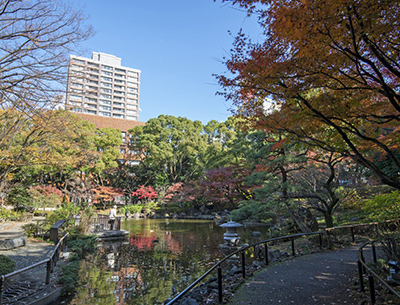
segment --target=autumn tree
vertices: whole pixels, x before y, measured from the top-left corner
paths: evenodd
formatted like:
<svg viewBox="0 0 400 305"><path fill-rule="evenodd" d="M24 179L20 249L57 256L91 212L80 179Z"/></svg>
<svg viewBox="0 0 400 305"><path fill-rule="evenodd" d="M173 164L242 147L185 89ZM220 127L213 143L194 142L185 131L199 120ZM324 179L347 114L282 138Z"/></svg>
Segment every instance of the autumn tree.
<svg viewBox="0 0 400 305"><path fill-rule="evenodd" d="M92 202L95 205L102 208L102 209L106 209L109 204L114 203L114 202L116 198L124 195L124 194L123 190L109 186L104 186L99 185L91 190L94 194Z"/></svg>
<svg viewBox="0 0 400 305"><path fill-rule="evenodd" d="M158 197L158 194L152 186L146 186L142 185L142 186L132 193L132 196L136 196L139 200L149 201Z"/></svg>
<svg viewBox="0 0 400 305"><path fill-rule="evenodd" d="M82 120L76 116L66 111L60 110L56 111L47 109L35 112L29 115L17 110L9 111L0 122L0 129L6 129L13 124L13 118L16 117L24 116L24 123L19 126L19 130L17 134L11 134L1 139L0 150L0 181L4 181L9 174L17 174L29 170L31 175L35 172L45 171L49 173L51 168L61 171L65 171L78 166L84 162L89 162L94 161L85 153L95 147L91 143L93 139L94 125Z"/></svg>
<svg viewBox="0 0 400 305"><path fill-rule="evenodd" d="M400 72L399 1L318 0L306 1L276 0L234 0L229 2L236 4L259 16L259 22L264 34L264 41L252 43L241 32L237 37L231 57L225 62L233 77L219 76L219 81L225 90L223 94L238 106L238 112L245 116L257 116L260 120L260 125L267 130L284 131L297 139L330 152L339 153L367 168L385 184L400 189L400 160L397 152L399 140L400 103L399 86ZM386 165L384 171L376 160L384 160Z"/></svg>
<svg viewBox="0 0 400 305"><path fill-rule="evenodd" d="M241 166L232 166L213 169L206 172L204 177L199 180L199 184L201 192L199 195L207 199L212 205L218 209L232 209L237 208L239 202L246 199L250 194L248 185L246 186L245 180L250 174L249 169L242 164Z"/></svg>

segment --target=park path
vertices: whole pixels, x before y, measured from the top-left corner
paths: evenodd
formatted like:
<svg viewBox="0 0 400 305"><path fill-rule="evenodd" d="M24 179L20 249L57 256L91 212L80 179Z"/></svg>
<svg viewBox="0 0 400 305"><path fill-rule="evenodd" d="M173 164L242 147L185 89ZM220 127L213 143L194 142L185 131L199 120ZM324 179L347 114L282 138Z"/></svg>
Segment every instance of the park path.
<svg viewBox="0 0 400 305"><path fill-rule="evenodd" d="M254 276L244 283L235 294L228 304L232 305L255 304L283 304L310 305L314 304L323 305L358 304L353 295L354 282L354 276L357 269L357 254L358 246L351 246L351 247L339 250L329 251L296 257L292 259L270 266Z"/></svg>

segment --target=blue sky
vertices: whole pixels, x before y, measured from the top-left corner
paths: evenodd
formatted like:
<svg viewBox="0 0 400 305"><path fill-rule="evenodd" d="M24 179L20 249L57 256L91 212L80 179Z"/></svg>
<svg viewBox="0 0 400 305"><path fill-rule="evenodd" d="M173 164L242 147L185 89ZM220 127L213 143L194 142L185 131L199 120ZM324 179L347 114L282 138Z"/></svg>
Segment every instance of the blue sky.
<svg viewBox="0 0 400 305"><path fill-rule="evenodd" d="M231 115L229 111L230 105L223 97L214 95L220 88L212 74L222 74L227 70L222 63L223 57L228 55L234 38L229 32L235 34L242 28L249 33L257 33L259 29L255 20L247 17L245 12L219 1L207 0L87 0L73 0L73 6L81 9L88 17L87 24L91 24L95 31L94 37L82 44L83 51L76 55L91 57L91 51L108 53L122 58L122 65L141 70L140 121L145 122L162 114L185 117L194 120L200 120L205 124L211 120L224 121Z"/></svg>

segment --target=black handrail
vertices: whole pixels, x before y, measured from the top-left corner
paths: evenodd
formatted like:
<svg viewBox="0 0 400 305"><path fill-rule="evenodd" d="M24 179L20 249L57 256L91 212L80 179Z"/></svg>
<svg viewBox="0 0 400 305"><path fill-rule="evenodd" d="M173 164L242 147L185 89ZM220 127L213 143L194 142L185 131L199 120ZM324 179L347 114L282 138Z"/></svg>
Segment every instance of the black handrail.
<svg viewBox="0 0 400 305"><path fill-rule="evenodd" d="M268 262L268 253L266 244L270 242L281 240L290 239L292 242L292 254L295 255L294 246L294 239L298 237L304 236L315 235L319 235L319 245L322 249L322 236L323 232L311 232L309 233L301 233L282 237L278 237L265 240L243 247L231 253L218 262L211 268L205 273L165 305L170 305L175 303L177 301L193 288L206 277L212 272L216 269L218 269L219 293L219 302L222 303L222 297L221 280L222 276L220 267L226 260L239 253L242 253L242 269L243 277L245 277L245 267L243 261L244 251L250 248L255 247L264 243L266 252L265 254L266 258L266 262Z"/></svg>
<svg viewBox="0 0 400 305"><path fill-rule="evenodd" d="M218 276L220 276L221 271L219 266L229 258L236 254L249 248L254 247L263 243L265 247L266 259L266 264L268 264L268 250L267 243L269 242L286 239L292 239L292 253L294 256L294 237L319 234L319 239L320 247L322 247L322 238L323 232L313 232L309 233L302 233L281 237L274 238L262 241L245 247L233 252L223 259L217 263L199 278L165 305L169 305L173 304L194 287L213 271L218 268ZM370 226L376 226L396 222L400 225L400 218L396 219L380 222L361 223L334 227L324 229L327 236L328 248L331 249L332 243L330 237L331 232L335 230L344 229L350 229L353 244L355 241L355 236L354 229L359 227ZM219 302L222 303L222 289L219 289ZM218 282L220 288L220 284L221 279L219 277ZM243 260L242 262L242 268L244 268ZM244 271L243 274L244 277Z"/></svg>
<svg viewBox="0 0 400 305"><path fill-rule="evenodd" d="M2 305L3 294L3 290L4 284L7 279L25 272L42 265L46 264L46 285L50 284L50 276L53 270L57 263L59 256L60 251L65 249L66 244L69 233L66 233L58 242L54 249L49 258L41 261L32 265L26 267L10 273L0 276L0 305Z"/></svg>
<svg viewBox="0 0 400 305"><path fill-rule="evenodd" d="M374 263L377 263L376 254L375 241L370 241L365 243L359 248L358 253L358 261L357 261L360 285L360 289L363 293L364 289L364 274L368 273L368 279L370 294L370 300L372 305L376 303L375 291L374 278L377 280L387 289L400 300L400 293L395 290L385 281L370 268L367 266L364 255L364 249L367 245L371 244L373 255L373 259Z"/></svg>

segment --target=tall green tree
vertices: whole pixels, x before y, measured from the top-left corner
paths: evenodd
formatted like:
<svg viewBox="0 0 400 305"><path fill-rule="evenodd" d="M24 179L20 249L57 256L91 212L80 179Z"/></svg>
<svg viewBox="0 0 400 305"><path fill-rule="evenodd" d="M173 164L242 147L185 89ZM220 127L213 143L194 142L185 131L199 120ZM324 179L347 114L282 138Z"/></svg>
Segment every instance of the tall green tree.
<svg viewBox="0 0 400 305"><path fill-rule="evenodd" d="M144 156L140 166L136 170L146 176L149 172L154 177L158 174L165 173L168 177L170 183L174 183L197 178L202 172L204 167L203 156L207 148L207 139L203 132L204 126L200 121L192 121L186 118L165 115L161 115L157 118L151 119L143 126L138 126L130 130L133 139L130 149L138 152L138 154Z"/></svg>

